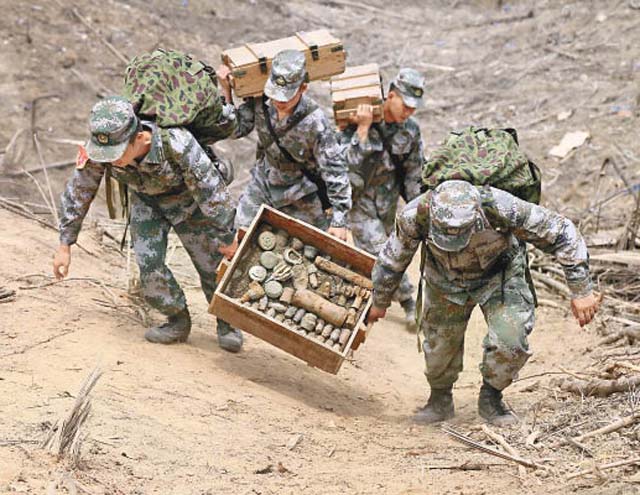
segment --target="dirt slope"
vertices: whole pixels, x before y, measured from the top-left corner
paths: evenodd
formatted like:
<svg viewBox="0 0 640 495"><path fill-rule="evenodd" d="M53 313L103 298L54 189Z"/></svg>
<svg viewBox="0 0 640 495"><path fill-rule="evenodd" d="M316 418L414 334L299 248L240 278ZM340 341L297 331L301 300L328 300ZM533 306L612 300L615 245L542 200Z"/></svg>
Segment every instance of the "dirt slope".
<svg viewBox="0 0 640 495"><path fill-rule="evenodd" d="M48 278L24 275L47 274L56 239L54 233L0 210L0 222L4 227L0 248L11 261L0 268L0 278L19 290L17 301L1 306L3 324L0 331L0 412L0 492L42 493L63 468L29 442L41 439L45 425L70 408L83 377L99 362L105 371L94 392L94 411L88 425L89 436L76 477L94 493L173 493L177 494L230 493L368 493L509 494L522 489L513 466L501 465L482 471L426 470L426 466L458 464L467 460L484 463L497 462L449 440L437 428L413 426L408 418L414 408L424 403L426 390L421 357L416 351L415 337L405 332L400 323L401 311L394 306L389 319L376 327L371 338L336 377L311 368L249 335L243 353L234 356L217 348L211 318L207 315L203 296L194 288L187 293L195 317L195 330L188 344L166 347L148 344L141 338L145 328L128 318L128 312L101 308L95 300L109 300L102 289L91 281L75 280L42 288L18 289L46 283ZM542 312L531 342L537 354L525 368L525 376L578 360L582 352L594 339L561 314ZM477 369L485 324L475 315L467 340L467 364L455 391L458 414L453 425L480 424L474 407L480 378ZM109 285L117 297L126 278L122 258L101 247L89 234L80 241L98 258L75 250L71 276L89 278ZM515 391L524 386L515 385L507 399L524 415L533 396ZM538 486L530 480L526 484L528 493L565 493L563 487ZM180 249L172 266L187 266ZM193 278L193 270L186 270L181 278L187 286ZM287 447L299 433L303 438L293 449ZM271 465L273 473L255 474ZM279 462L288 471L278 472Z"/></svg>

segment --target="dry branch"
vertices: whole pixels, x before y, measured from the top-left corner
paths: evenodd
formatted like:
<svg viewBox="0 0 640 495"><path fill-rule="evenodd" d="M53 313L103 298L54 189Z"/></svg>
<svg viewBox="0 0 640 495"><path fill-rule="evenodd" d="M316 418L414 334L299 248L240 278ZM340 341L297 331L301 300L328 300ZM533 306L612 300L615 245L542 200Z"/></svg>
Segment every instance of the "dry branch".
<svg viewBox="0 0 640 495"><path fill-rule="evenodd" d="M52 426L43 442L42 441L41 447L61 457L69 456L73 464L77 465L80 455L81 445L85 437L82 427L86 421L91 411L91 402L89 395L95 385L102 374L100 367L96 366L83 383L72 408L66 416L58 419Z"/></svg>
<svg viewBox="0 0 640 495"><path fill-rule="evenodd" d="M482 430L489 438L497 443L504 448L506 452L516 458L520 458L520 455L518 451L508 443L504 437L493 431L486 425L482 425ZM523 466L518 466L519 473L520 477L526 475L526 472Z"/></svg>
<svg viewBox="0 0 640 495"><path fill-rule="evenodd" d="M581 442L586 439L601 435L610 433L626 427L631 425L640 420L640 412L635 413L596 430L583 434L573 438L573 440L577 442Z"/></svg>
<svg viewBox="0 0 640 495"><path fill-rule="evenodd" d="M599 471L611 469L628 465L640 464L640 457L636 457L628 460L616 462L599 466L595 466L591 468L572 474L567 477L567 480L569 480Z"/></svg>
<svg viewBox="0 0 640 495"><path fill-rule="evenodd" d="M554 384L564 391L573 393L579 395L605 397L618 392L626 392L640 385L640 376L624 377L615 380L595 379L588 380L571 378L572 379L557 380Z"/></svg>
<svg viewBox="0 0 640 495"><path fill-rule="evenodd" d="M516 456L511 455L494 449L475 441L467 436L460 433L445 425L446 426L442 426L442 431L456 440L468 446L482 451L488 454L511 461L524 466L536 469L545 469L545 467L532 461Z"/></svg>

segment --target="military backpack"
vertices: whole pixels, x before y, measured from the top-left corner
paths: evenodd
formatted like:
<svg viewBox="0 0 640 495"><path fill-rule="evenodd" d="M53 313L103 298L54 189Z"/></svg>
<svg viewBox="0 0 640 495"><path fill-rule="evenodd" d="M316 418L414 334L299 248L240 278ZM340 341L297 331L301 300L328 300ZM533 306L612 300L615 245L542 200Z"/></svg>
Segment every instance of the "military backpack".
<svg viewBox="0 0 640 495"><path fill-rule="evenodd" d="M470 127L463 130L450 133L442 145L434 151L423 167L422 180L426 189L434 189L441 183L448 180L464 180L478 186L487 185L504 190L524 200L538 204L541 196L541 173L537 165L531 161L519 147L516 129L493 129Z"/></svg>

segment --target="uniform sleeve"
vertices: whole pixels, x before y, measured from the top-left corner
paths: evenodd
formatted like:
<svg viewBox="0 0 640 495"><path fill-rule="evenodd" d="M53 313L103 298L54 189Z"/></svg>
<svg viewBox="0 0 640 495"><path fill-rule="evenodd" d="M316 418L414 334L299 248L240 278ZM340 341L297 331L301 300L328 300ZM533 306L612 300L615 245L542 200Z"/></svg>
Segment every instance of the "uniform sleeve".
<svg viewBox="0 0 640 495"><path fill-rule="evenodd" d="M206 128L206 136L203 136L208 144L208 142L213 143L233 136L237 129L238 123L236 109L233 104L225 102L223 98L219 98L220 111L215 117L214 121L205 123L204 127Z"/></svg>
<svg viewBox="0 0 640 495"><path fill-rule="evenodd" d="M171 128L168 132L168 146L164 146L169 160L179 167L186 184L204 215L210 218L221 233L220 238L221 242L225 244L231 243L235 234L233 223L235 215L235 208L232 202L231 197L222 177L202 148L190 132L182 128Z"/></svg>
<svg viewBox="0 0 640 495"><path fill-rule="evenodd" d="M399 286L402 277L412 260L421 242L421 238L418 225L416 221L418 198L408 204L396 217L395 227L379 254L372 272L372 279L374 288L373 297L373 303L376 307L387 308L391 303L394 294Z"/></svg>
<svg viewBox="0 0 640 495"><path fill-rule="evenodd" d="M497 221L510 229L520 239L530 243L545 252L554 255L562 267L564 272L567 284L572 293L573 297L582 297L588 295L592 290L592 284L589 270L588 253L585 241L575 225L572 221L548 209L522 200L502 190L490 188L492 196L492 205L487 212L493 214Z"/></svg>
<svg viewBox="0 0 640 495"><path fill-rule="evenodd" d="M336 134L330 127L326 116L317 110L323 116L319 121L319 127L314 148L314 155L318 164L320 175L327 188L327 192L332 208L332 214L331 227L346 227L346 216L352 205L351 188L343 147L339 144Z"/></svg>
<svg viewBox="0 0 640 495"><path fill-rule="evenodd" d="M405 161L403 166L405 174L404 177L404 184L407 197L406 196L406 201L410 201L420 195L422 171L422 169L424 162L424 150L420 130L416 124L414 142L411 151Z"/></svg>
<svg viewBox="0 0 640 495"><path fill-rule="evenodd" d="M64 245L72 245L76 243L84 219L99 188L105 169L105 165L99 163L88 161L83 168L76 168L71 179L69 180L61 197L61 211L59 228L60 232L60 243Z"/></svg>
<svg viewBox="0 0 640 495"><path fill-rule="evenodd" d="M246 136L254 129L255 123L255 119L256 105L259 100L256 98L250 97L252 98L246 98L242 104L237 108L235 110L236 126L232 136L235 139Z"/></svg>

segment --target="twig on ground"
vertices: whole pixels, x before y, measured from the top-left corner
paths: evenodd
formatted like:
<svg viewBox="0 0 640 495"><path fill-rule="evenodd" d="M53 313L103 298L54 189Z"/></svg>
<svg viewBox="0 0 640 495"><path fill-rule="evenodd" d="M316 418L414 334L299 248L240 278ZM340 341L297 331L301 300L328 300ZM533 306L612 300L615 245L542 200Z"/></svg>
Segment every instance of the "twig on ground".
<svg viewBox="0 0 640 495"><path fill-rule="evenodd" d="M482 430L485 434L489 438L497 443L504 448L507 453L517 458L520 458L520 455L518 451L508 443L504 437L493 431L486 425L482 425ZM523 465L518 466L519 476L526 476L526 471Z"/></svg>
<svg viewBox="0 0 640 495"><path fill-rule="evenodd" d="M524 466L536 469L546 469L545 467L532 461L517 456L513 456L503 452L499 451L475 441L467 436L460 433L445 425L442 427L442 431L456 440L468 446L482 451L488 454L508 460Z"/></svg>
<svg viewBox="0 0 640 495"><path fill-rule="evenodd" d="M626 427L631 425L640 420L640 411L631 415L616 421L596 430L591 431L573 438L577 442L581 442L586 439L601 435L610 433Z"/></svg>
<svg viewBox="0 0 640 495"><path fill-rule="evenodd" d="M623 461L620 461L612 463L599 466L595 466L589 469L583 470L573 474L567 476L567 480L569 480L586 475L593 473L597 471L601 471L634 464L640 464L640 457L637 457Z"/></svg>

